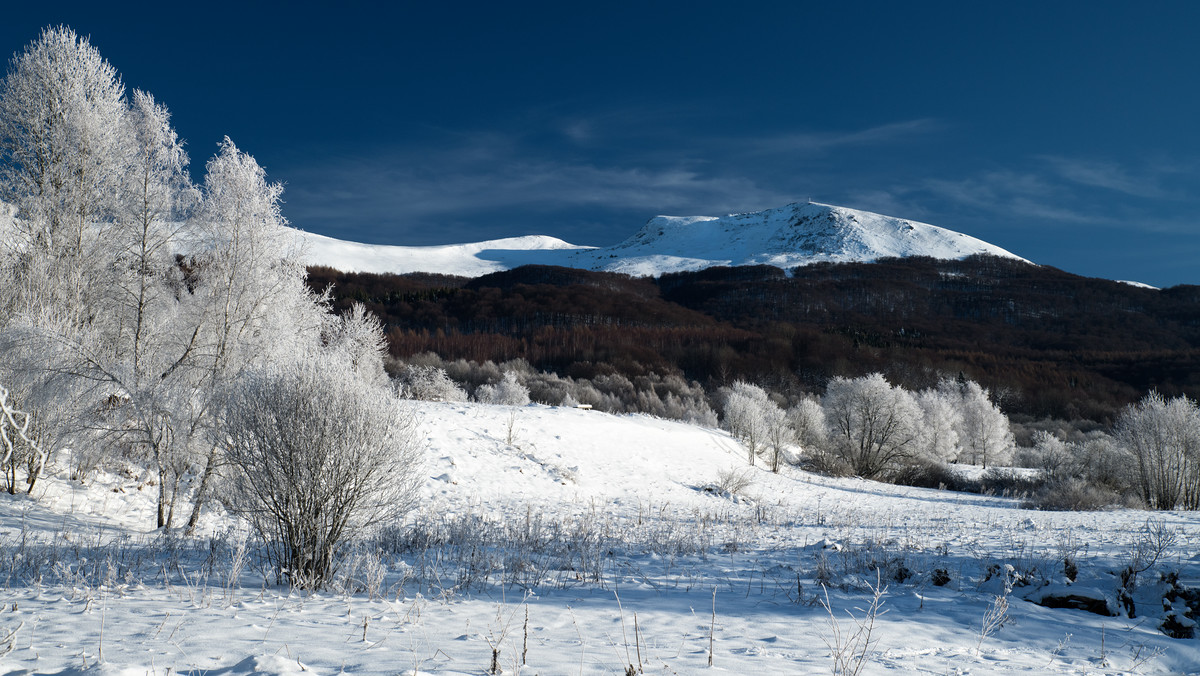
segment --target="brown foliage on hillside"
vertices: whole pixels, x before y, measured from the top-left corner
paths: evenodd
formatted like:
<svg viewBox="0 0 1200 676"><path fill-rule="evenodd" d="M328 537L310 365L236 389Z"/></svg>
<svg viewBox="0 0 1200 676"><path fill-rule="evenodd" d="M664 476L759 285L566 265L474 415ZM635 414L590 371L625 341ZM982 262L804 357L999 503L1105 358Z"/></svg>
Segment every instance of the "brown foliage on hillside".
<svg viewBox="0 0 1200 676"><path fill-rule="evenodd" d="M480 362L524 358L537 368L580 377L613 371L635 376L650 372L675 373L716 386L744 377L783 392L820 391L829 378L883 371L894 382L916 390L933 385L941 375L962 373L991 389L1007 412L1107 420L1122 406L1154 388L1166 395L1200 395L1200 287L1184 286L1156 291L998 258L982 257L959 261L908 258L869 264L822 264L796 269L791 275L772 267L718 268L651 279L543 266L529 266L471 280L437 275L367 275L312 269L309 282L318 290L332 283L338 308L362 301L386 323L392 354L402 358L426 351Z"/></svg>

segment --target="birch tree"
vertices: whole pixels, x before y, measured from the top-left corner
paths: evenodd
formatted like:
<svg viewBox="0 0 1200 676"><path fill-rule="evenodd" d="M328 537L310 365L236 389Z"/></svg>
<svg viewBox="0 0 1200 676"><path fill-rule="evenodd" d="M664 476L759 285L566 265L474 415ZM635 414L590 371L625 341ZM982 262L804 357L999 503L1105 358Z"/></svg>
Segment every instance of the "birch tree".
<svg viewBox="0 0 1200 676"><path fill-rule="evenodd" d="M960 414L959 422L956 430L961 449L959 460L985 467L1009 461L1012 450L1015 444L1007 416L990 399L988 390L971 380L947 380L939 384L939 389L954 400Z"/></svg>
<svg viewBox="0 0 1200 676"><path fill-rule="evenodd" d="M226 136L208 163L199 206L189 228L196 252L189 261L195 276L192 301L195 305L197 350L192 360L202 379L196 410L196 429L220 430L218 405L228 385L237 381L249 367L311 350L328 330L327 300L312 293L305 284L306 273L299 245L280 209L283 185L267 181L265 170ZM215 474L222 464L220 432L191 438L203 460L187 531L194 532Z"/></svg>
<svg viewBox="0 0 1200 676"><path fill-rule="evenodd" d="M753 466L760 452L768 446L770 426L769 411L771 406L778 408L769 398L767 394L761 387L742 381L736 381L725 393L723 426L746 447L749 465Z"/></svg>
<svg viewBox="0 0 1200 676"><path fill-rule="evenodd" d="M18 208L14 246L20 251L20 264L15 267L10 303L25 308L37 303L52 303L77 324L92 318L97 275L107 258L96 251L106 246L105 236L125 166L122 143L125 110L124 87L115 70L86 39L63 26L44 29L39 37L11 60L0 94L0 196Z"/></svg>

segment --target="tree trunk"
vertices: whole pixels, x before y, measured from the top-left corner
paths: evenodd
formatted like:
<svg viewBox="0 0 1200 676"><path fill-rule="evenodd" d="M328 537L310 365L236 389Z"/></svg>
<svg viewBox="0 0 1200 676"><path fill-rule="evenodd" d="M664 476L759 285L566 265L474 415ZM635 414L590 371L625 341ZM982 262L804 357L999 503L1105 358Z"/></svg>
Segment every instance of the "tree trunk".
<svg viewBox="0 0 1200 676"><path fill-rule="evenodd" d="M216 469L218 448L215 444L210 450L207 457L205 468L201 476L201 480L195 494L193 508L185 529L185 534L190 536L194 534L205 501L209 482Z"/></svg>

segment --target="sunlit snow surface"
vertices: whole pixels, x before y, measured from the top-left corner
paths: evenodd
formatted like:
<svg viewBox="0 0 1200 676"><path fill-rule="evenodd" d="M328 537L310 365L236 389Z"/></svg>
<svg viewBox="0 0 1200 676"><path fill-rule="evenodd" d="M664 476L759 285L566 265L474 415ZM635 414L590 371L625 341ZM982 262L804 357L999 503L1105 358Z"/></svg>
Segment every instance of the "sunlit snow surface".
<svg viewBox="0 0 1200 676"><path fill-rule="evenodd" d="M481 674L489 670L494 645L504 674L619 674L640 660L645 673L688 674L707 671L711 629L713 672L736 674L831 673L829 616L819 604L818 568L825 564L831 602L845 631L855 627L846 612L866 606L871 557L888 570L905 564L916 577L889 582L866 674L1041 674L1200 673L1199 641L1169 639L1155 628L1162 611L1153 608L1159 571L1179 570L1186 580L1200 579L1200 529L1193 514L1128 511L1058 513L1023 510L1015 500L822 477L788 468L775 475L760 466L748 470L744 451L726 433L636 415L622 416L572 409L417 403L427 455L420 520L476 519L489 524L587 524L602 541L603 580L596 582L569 568L545 571L548 581L527 594L501 570L489 571L491 583L456 591L453 573L432 590L403 581L420 560L387 560L387 600L370 600L364 593L292 593L264 581L258 561L250 561L241 587L230 591L221 585L229 554L214 549L211 578L182 577L167 555L148 563L137 577L115 569L108 584L68 583L48 572L44 582L9 579L0 592L0 627L20 627L13 652L0 660L0 673L78 673L137 674L193 673L228 674ZM41 483L36 499L0 495L0 551L11 557L22 539L41 538L88 561L63 565L103 568L106 553L94 543L175 553L194 571L211 549L205 537L166 546L152 530L154 487L137 475L105 475L81 488L60 469ZM1180 531L1179 540L1156 570L1143 576L1139 618L1103 617L1078 610L1047 609L1021 599L1027 588L1012 591L1009 622L988 637L980 636L980 618L1003 587L999 578L985 579L992 565L1038 569L1063 586L1061 552L1075 551L1080 572L1077 587L1114 593L1115 575L1151 516ZM703 490L728 468L746 469L753 483L737 497ZM234 524L216 513L204 524L206 535L223 533ZM944 567L952 582L934 587L929 571ZM702 543L700 552L673 554L674 543Z"/></svg>
<svg viewBox="0 0 1200 676"><path fill-rule="evenodd" d="M575 246L547 236L527 236L469 244L417 247L364 245L302 232L310 262L346 271L407 273L430 272L473 277L526 264L545 264L646 276L718 266L763 264L786 268L822 262L872 261L887 257L926 256L943 259L960 259L977 253L1020 258L1001 248L975 238L935 226L847 208L805 202L765 211L719 217L654 217L635 235L617 245L600 248Z"/></svg>

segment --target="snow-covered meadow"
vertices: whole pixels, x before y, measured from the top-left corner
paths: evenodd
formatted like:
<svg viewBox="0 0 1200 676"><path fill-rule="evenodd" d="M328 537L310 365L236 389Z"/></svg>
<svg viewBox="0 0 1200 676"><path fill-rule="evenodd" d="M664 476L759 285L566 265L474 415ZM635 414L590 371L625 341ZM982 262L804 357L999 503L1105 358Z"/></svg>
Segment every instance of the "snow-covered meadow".
<svg viewBox="0 0 1200 676"><path fill-rule="evenodd" d="M574 409L416 402L426 457L419 509L404 523L359 536L328 591L302 593L277 585L242 529L228 515L211 514L196 538L154 532L155 491L147 476L103 473L83 486L52 474L38 483L34 496L0 496L1 627L15 631L0 667L3 673L225 674L307 672L333 674L625 673L628 666L649 673L820 673L834 670L839 655L853 674L852 641L859 629L871 628L861 673L1200 673L1197 640L1168 638L1158 627L1168 615L1161 600L1174 573L1183 587L1200 577L1200 529L1191 513L1123 510L1083 513L1029 511L1014 500L818 476L785 466L779 474L747 466L743 448L726 433L642 416L621 416ZM1139 575L1132 618L1115 596L1132 551L1166 534L1172 537L1153 566ZM1035 605L1049 591L1098 601L1116 615ZM869 614L873 588L880 590L880 612Z"/></svg>

